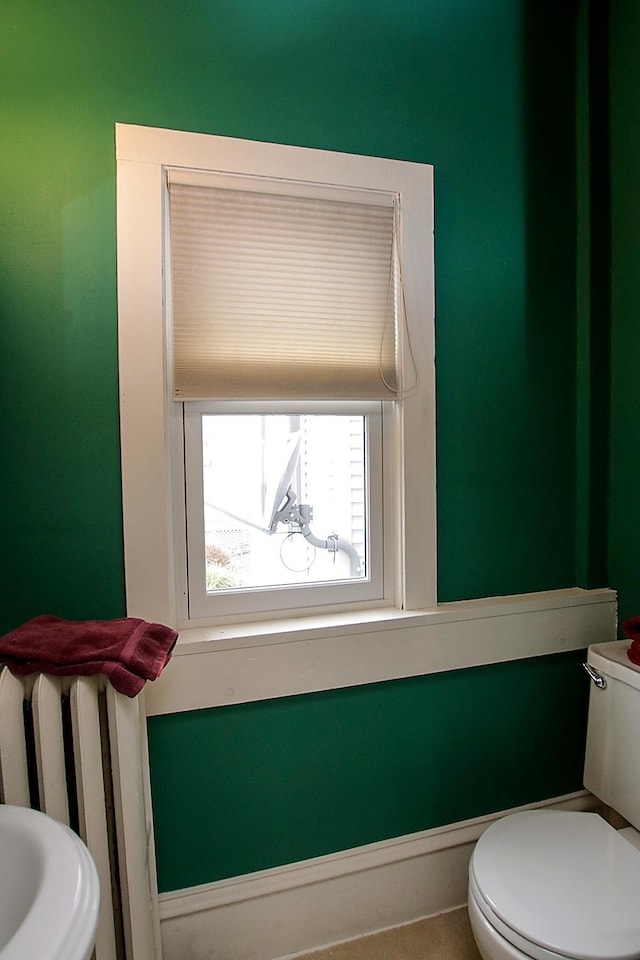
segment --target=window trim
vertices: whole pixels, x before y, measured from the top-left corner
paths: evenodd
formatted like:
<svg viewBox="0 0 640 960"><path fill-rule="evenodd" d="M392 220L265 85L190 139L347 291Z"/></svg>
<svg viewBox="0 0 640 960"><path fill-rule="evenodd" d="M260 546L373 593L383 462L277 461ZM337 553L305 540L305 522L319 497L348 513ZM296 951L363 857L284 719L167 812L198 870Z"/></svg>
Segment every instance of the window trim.
<svg viewBox="0 0 640 960"><path fill-rule="evenodd" d="M392 481L397 490L395 512L398 545L394 555L396 591L391 603L398 609L417 610L436 605L436 516L433 237L433 168L423 164L144 127L116 123L118 296L124 539L127 614L180 626L175 595L176 574L182 561L174 547L174 525L184 520L171 465L171 438L180 427L181 407L168 397L162 272L164 259L164 194L167 167L182 167L259 176L397 193L400 199L405 304L411 344L403 343L406 364L414 361L420 373L416 386L385 416L394 438L393 449L385 451L385 485Z"/></svg>

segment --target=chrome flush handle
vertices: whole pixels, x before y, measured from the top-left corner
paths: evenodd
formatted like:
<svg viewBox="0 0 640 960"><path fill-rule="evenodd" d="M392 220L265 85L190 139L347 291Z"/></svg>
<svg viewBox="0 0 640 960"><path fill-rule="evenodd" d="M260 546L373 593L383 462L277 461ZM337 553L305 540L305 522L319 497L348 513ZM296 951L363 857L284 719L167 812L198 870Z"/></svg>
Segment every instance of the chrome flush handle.
<svg viewBox="0 0 640 960"><path fill-rule="evenodd" d="M607 681L605 677L600 674L597 670L585 661L582 665L585 670L588 674L597 688L600 689L605 689L607 686Z"/></svg>

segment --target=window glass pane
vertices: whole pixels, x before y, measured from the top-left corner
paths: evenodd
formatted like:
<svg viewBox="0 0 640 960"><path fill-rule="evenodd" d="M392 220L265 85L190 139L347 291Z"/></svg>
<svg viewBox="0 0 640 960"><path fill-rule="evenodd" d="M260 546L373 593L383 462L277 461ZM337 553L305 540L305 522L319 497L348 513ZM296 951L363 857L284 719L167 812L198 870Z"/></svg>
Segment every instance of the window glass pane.
<svg viewBox="0 0 640 960"><path fill-rule="evenodd" d="M207 593L367 579L367 499L366 420L365 415L204 414L202 418L206 583Z"/></svg>

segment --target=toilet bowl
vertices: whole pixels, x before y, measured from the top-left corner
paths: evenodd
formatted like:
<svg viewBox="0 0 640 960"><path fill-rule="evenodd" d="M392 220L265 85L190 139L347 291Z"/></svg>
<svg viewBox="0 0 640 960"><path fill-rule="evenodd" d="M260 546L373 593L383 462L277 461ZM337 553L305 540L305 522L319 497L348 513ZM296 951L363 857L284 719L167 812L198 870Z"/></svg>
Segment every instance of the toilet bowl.
<svg viewBox="0 0 640 960"><path fill-rule="evenodd" d="M480 838L470 861L469 878L469 916L478 947L485 960L560 960L637 960L640 956L640 851L597 814L564 811L538 810L511 815L495 823Z"/></svg>
<svg viewBox="0 0 640 960"><path fill-rule="evenodd" d="M626 642L599 644L589 649L588 671L594 683L591 689L584 784L600 801L618 811L632 825L618 832L597 813L545 809L517 812L495 822L480 838L470 858L468 904L471 927L483 960L640 960L640 835L635 828L640 828L640 752L636 749L640 728L640 668L629 663Z"/></svg>

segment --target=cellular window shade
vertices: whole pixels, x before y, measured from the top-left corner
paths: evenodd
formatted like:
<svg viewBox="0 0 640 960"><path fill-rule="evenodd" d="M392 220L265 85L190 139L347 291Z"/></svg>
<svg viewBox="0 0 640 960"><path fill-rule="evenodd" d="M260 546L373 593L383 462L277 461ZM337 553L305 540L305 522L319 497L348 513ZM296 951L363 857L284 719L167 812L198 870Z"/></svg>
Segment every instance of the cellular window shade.
<svg viewBox="0 0 640 960"><path fill-rule="evenodd" d="M394 209L391 199L385 204L285 195L170 182L169 189L173 394L176 399L388 399L397 393L394 240Z"/></svg>

